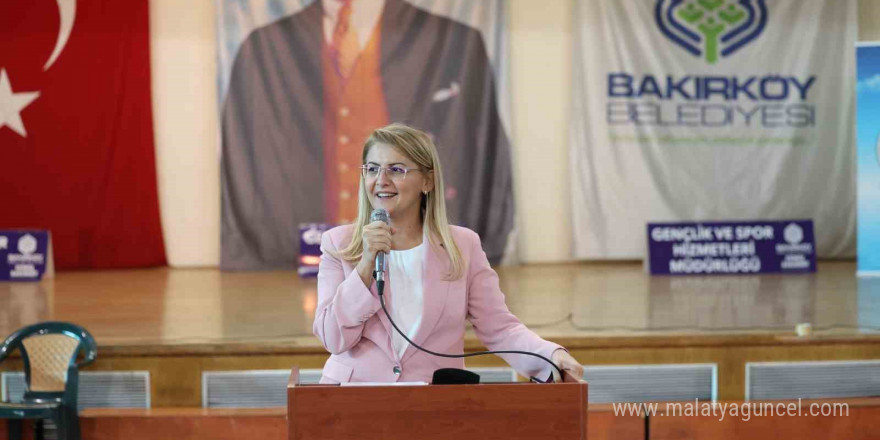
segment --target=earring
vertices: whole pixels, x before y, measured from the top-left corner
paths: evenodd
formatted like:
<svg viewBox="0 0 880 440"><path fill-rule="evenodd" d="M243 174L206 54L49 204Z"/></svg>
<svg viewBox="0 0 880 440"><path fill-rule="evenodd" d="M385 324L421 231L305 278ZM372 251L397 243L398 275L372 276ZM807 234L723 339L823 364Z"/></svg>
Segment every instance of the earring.
<svg viewBox="0 0 880 440"><path fill-rule="evenodd" d="M423 195L427 196L428 195L428 191L423 191Z"/></svg>

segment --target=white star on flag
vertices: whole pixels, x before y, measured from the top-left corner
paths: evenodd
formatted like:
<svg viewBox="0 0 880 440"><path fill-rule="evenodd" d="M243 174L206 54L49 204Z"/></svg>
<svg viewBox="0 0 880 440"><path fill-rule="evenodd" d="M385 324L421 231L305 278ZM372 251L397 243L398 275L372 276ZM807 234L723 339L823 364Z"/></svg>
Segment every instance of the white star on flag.
<svg viewBox="0 0 880 440"><path fill-rule="evenodd" d="M21 117L20 112L37 98L41 94L38 92L33 92L13 93L10 82L5 69L0 69L0 130L5 125L23 137L28 137Z"/></svg>

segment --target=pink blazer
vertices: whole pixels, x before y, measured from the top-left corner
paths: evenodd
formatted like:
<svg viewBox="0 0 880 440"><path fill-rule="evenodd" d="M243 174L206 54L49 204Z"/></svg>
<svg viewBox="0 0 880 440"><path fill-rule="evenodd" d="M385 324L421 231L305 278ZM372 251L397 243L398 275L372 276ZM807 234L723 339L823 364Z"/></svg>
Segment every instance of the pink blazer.
<svg viewBox="0 0 880 440"><path fill-rule="evenodd" d="M465 368L463 359L440 358L423 352L410 345L399 359L392 348L391 337L392 328L380 305L374 282L368 290L352 263L335 256L337 251L347 246L350 241L353 225L344 225L328 231L322 237L322 254L318 277L318 300L313 331L331 355L324 367L321 383L420 381L430 382L434 371L440 368ZM465 260L465 273L459 280L443 280L451 265L443 249L428 248L423 270L424 308L421 323L413 339L419 345L435 352L457 354L463 353L466 319L471 322L479 339L491 350L517 350L534 352L549 358L559 345L542 339L522 324L508 309L495 272L489 264L477 234L463 227L451 226L451 232ZM510 354L502 356L515 370L526 377L533 376L543 379L550 376L550 364L531 356ZM387 279L385 288L386 306L390 303L389 296L394 294L394 279Z"/></svg>

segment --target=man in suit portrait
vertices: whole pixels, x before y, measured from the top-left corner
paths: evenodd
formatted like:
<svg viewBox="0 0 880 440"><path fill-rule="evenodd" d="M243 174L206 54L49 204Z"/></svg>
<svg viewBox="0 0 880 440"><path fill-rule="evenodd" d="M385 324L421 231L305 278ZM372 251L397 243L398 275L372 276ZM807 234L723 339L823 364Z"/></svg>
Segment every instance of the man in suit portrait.
<svg viewBox="0 0 880 440"><path fill-rule="evenodd" d="M299 224L311 222L352 223L357 211L357 198L363 142L372 130L392 122L402 122L428 132L436 141L448 186L445 194L451 222L476 230L491 262L496 263L502 258L514 222L510 146L499 116L492 67L480 32L464 24L431 13L402 0L316 0L301 11L255 30L246 38L236 56L222 112L222 228L221 267L227 269L289 268L295 265L299 247Z"/></svg>

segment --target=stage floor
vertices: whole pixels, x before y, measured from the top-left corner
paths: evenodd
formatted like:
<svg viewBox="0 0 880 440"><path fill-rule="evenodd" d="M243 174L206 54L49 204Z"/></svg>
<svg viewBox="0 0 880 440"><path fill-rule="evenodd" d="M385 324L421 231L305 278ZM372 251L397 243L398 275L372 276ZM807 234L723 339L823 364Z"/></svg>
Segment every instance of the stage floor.
<svg viewBox="0 0 880 440"><path fill-rule="evenodd" d="M652 277L645 273L640 263L582 263L515 266L498 268L509 308L532 329L544 337L554 339L641 337L753 335L758 334L793 335L796 324L811 323L813 336L880 336L880 278L855 278L855 262L820 262L817 274L795 275ZM0 283L0 333L7 334L24 325L45 320L73 321L91 330L101 347L158 347L245 344L321 348L311 329L316 303L316 280L298 278L294 271L254 272L224 272L214 269L160 269L64 272L39 283Z"/></svg>
<svg viewBox="0 0 880 440"><path fill-rule="evenodd" d="M722 399L744 399L746 364L756 362L880 359L880 278L856 279L853 261L820 262L817 274L744 276L650 277L639 263L585 263L530 265L499 268L501 283L511 310L540 335L563 345L584 365L712 363L717 366L718 397ZM78 323L91 331L99 344L98 360L88 370L149 371L152 407L193 407L202 405L201 382L204 371L322 368L328 354L311 332L316 304L316 280L298 278L294 271L258 272L221 272L215 269L160 269L64 272L38 283L0 283L0 333L8 334L25 325L44 320L60 320ZM506 365L499 357L469 358L468 367ZM796 324L811 323L811 335L795 336ZM482 345L471 335L466 338L466 351L481 350ZM0 364L0 371L21 369L19 359Z"/></svg>

